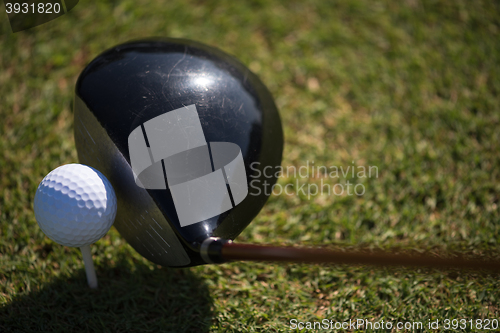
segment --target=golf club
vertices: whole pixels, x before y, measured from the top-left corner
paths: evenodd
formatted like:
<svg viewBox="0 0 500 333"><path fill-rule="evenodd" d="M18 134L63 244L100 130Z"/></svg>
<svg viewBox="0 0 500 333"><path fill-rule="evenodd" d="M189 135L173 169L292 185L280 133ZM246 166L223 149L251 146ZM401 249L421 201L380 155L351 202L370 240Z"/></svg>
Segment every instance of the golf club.
<svg viewBox="0 0 500 333"><path fill-rule="evenodd" d="M163 266L185 267L236 260L265 260L355 264L363 264L444 267L499 270L499 262L398 255L385 252L369 253L271 247L232 243L263 207L271 192L264 189L274 185L278 176L267 171L280 166L283 149L283 133L280 118L271 94L259 78L236 59L217 49L189 40L161 38L152 38L127 43L111 48L94 59L82 72L76 85L74 111L75 141L80 162L98 169L109 179L116 193L118 206L115 227L133 248L146 259Z"/></svg>

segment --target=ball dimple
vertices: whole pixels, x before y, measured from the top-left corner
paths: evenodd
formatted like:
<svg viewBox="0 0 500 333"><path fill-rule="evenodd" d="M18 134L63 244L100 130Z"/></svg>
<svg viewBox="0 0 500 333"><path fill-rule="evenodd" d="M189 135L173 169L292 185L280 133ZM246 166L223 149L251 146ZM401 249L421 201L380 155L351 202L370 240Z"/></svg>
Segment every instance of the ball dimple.
<svg viewBox="0 0 500 333"><path fill-rule="evenodd" d="M101 199L97 200L96 200L92 203L94 203L94 207L97 209L103 208L104 205Z"/></svg>
<svg viewBox="0 0 500 333"><path fill-rule="evenodd" d="M60 191L61 191L62 194L67 194L69 191L70 190L68 186L66 185L67 186L63 186Z"/></svg>
<svg viewBox="0 0 500 333"><path fill-rule="evenodd" d="M113 223L116 212L116 196L110 183L101 173L90 167L78 164L68 164L54 170L45 177L40 184L35 194L34 207L36 219L42 230L51 239L63 245L78 247L94 243L106 233Z"/></svg>
<svg viewBox="0 0 500 333"><path fill-rule="evenodd" d="M77 195L81 197L81 196L84 192L84 190L82 186L79 186L74 189Z"/></svg>

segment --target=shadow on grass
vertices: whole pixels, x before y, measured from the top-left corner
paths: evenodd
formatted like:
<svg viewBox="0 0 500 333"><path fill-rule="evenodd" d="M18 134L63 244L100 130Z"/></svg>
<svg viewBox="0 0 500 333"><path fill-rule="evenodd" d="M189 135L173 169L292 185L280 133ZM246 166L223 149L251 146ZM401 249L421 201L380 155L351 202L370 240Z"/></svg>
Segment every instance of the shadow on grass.
<svg viewBox="0 0 500 333"><path fill-rule="evenodd" d="M83 269L70 278L60 278L44 285L39 290L17 297L11 302L0 309L0 332L24 331L78 332L82 331L111 332L208 332L213 316L211 309L212 302L205 282L188 269L152 268L140 262L133 265L123 259L108 269L102 267L98 268L99 289L93 290L87 287L85 273Z"/></svg>

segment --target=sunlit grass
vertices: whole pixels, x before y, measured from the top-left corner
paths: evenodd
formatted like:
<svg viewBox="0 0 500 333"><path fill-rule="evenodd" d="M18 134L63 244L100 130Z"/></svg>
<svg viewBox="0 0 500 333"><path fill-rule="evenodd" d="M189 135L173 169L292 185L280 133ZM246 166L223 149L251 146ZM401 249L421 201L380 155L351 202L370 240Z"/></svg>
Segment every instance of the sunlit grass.
<svg viewBox="0 0 500 333"><path fill-rule="evenodd" d="M59 165L78 161L73 140L72 98L77 75L90 60L109 47L125 41L148 36L182 37L205 42L234 55L260 76L275 96L284 126L286 140L283 166L303 166L308 162L328 166L377 166L378 177L348 179L363 184L367 192L361 196L274 196L238 240L259 243L383 247L428 250L438 254L454 251L485 257L500 255L500 152L500 7L493 1L347 1L338 2L318 1L170 1L166 2L126 1L81 2L69 14L36 28L12 35L7 21L0 22L0 173L0 331L13 331L192 331L289 332L290 318L302 321L328 319L339 321L357 318L372 320L415 321L461 318L499 318L499 277L466 272L443 273L434 271L253 263L237 263L181 269L159 268L143 259L131 249L114 229L92 247L100 285L99 291L88 290L79 250L62 247L46 238L36 224L32 208L34 192L42 177ZM282 185L298 180L289 176L278 181ZM327 179L332 185L346 179Z"/></svg>

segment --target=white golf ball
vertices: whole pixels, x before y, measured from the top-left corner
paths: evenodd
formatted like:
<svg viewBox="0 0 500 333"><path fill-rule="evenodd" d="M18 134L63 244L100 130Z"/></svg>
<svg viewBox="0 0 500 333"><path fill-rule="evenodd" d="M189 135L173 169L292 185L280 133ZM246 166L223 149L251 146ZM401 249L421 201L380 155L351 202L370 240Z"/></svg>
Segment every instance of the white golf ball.
<svg viewBox="0 0 500 333"><path fill-rule="evenodd" d="M105 235L112 225L116 216L117 204L116 196L110 183L103 174L91 167L79 164L68 164L59 167L52 171L41 181L35 194L34 205L35 217L40 227L45 234L54 241L65 246L80 247L94 243Z"/></svg>

